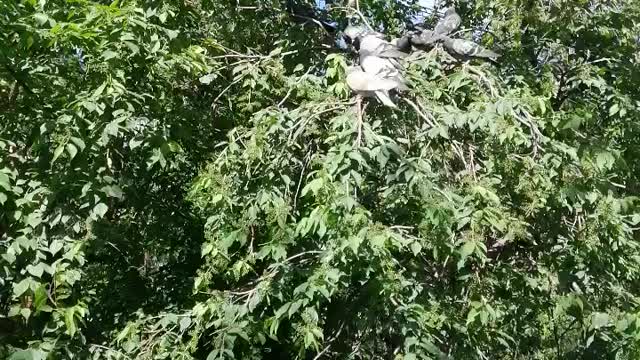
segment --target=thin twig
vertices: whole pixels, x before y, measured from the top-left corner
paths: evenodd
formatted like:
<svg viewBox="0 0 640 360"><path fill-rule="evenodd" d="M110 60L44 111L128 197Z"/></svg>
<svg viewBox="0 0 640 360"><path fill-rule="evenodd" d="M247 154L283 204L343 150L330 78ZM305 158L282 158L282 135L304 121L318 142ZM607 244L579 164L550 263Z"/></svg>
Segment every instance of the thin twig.
<svg viewBox="0 0 640 360"><path fill-rule="evenodd" d="M219 93L217 97L213 100L212 105L213 106L232 86L236 84L242 80L242 77L239 78L235 80L231 83L224 89Z"/></svg>
<svg viewBox="0 0 640 360"><path fill-rule="evenodd" d="M283 99L278 103L277 107L281 107L289 97L291 94L294 88L298 86L308 75L311 71L313 67L310 67L305 74L300 77L292 87L290 87L287 93Z"/></svg>
<svg viewBox="0 0 640 360"><path fill-rule="evenodd" d="M297 203L298 195L300 191L302 182L304 178L304 173L307 166L310 160L310 156L311 150L309 150L305 156L305 160L300 176L297 187L294 197L293 211L295 212L295 211L297 207Z"/></svg>
<svg viewBox="0 0 640 360"><path fill-rule="evenodd" d="M467 69L480 77L481 81L486 83L489 88L492 97L496 97L496 92L493 86L483 73L476 69L472 66L469 66L465 68Z"/></svg>
<svg viewBox="0 0 640 360"><path fill-rule="evenodd" d="M359 4L360 3L356 2L356 7L355 9L351 7L337 6L333 8L338 9L342 9L346 11L347 12L352 12L359 16L363 23L368 27L370 31L375 31L371 25L368 22L366 18L361 12L359 9Z"/></svg>
<svg viewBox="0 0 640 360"><path fill-rule="evenodd" d="M419 116L425 120L430 127L435 127L435 123L425 115L415 103L410 100L406 98L402 99L409 104L416 112Z"/></svg>
<svg viewBox="0 0 640 360"><path fill-rule="evenodd" d="M355 143L356 147L360 147L362 138L362 131L363 117L362 100L362 96L357 94L356 99L356 110L357 122L356 127L357 131L357 135Z"/></svg>
<svg viewBox="0 0 640 360"><path fill-rule="evenodd" d="M329 350L332 344L340 335L344 327L344 322L343 322L340 327L336 334L331 338L328 341L329 344L320 352L315 356L313 360L317 360L321 358L321 356Z"/></svg>

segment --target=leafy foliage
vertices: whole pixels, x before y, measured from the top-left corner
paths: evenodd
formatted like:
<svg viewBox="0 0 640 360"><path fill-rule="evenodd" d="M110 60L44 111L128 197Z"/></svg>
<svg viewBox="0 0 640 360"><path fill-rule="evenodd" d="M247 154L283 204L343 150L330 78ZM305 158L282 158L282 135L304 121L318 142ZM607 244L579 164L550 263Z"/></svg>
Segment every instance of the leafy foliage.
<svg viewBox="0 0 640 360"><path fill-rule="evenodd" d="M633 1L587 2L474 1L458 6L468 34L503 53L499 67L482 63L457 64L441 49L414 53L404 64L411 92L403 95L398 112L368 101L361 123L343 78L353 56L334 47L335 37L312 22L294 23L281 2L263 0L249 5L233 2L191 1L118 2L9 0L0 3L0 151L0 356L12 359L85 357L114 359L323 358L433 359L438 358L638 358L640 333L639 165L640 59L640 6ZM373 0L358 4L369 23L395 35L406 29L419 8L413 1L392 3ZM350 10L335 2L329 13L343 26Z"/></svg>

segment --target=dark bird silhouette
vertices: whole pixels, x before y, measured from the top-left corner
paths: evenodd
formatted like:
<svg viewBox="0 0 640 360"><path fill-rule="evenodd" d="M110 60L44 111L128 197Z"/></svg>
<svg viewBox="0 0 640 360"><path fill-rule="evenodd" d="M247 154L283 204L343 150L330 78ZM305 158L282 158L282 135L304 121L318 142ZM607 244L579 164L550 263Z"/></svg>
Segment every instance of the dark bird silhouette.
<svg viewBox="0 0 640 360"><path fill-rule="evenodd" d="M332 33L337 30L337 23L330 18L326 10L317 8L294 0L286 0L285 8L295 23L305 24L310 22L318 25L328 32Z"/></svg>

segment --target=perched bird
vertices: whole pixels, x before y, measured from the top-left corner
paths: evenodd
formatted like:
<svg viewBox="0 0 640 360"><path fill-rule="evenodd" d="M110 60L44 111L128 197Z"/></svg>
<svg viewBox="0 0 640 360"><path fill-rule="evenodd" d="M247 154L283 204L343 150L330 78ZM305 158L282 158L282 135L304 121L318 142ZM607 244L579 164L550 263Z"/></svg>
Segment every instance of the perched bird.
<svg viewBox="0 0 640 360"><path fill-rule="evenodd" d="M383 58L395 59L407 57L407 53L400 50L398 47L387 41L378 33L367 33L359 38L359 52L361 61L363 57L370 56L375 56Z"/></svg>
<svg viewBox="0 0 640 360"><path fill-rule="evenodd" d="M360 39L365 35L370 35L379 37L384 39L384 36L380 33L368 30L364 26L348 25L343 32L343 36L346 42L354 46L355 50L359 50L360 44Z"/></svg>
<svg viewBox="0 0 640 360"><path fill-rule="evenodd" d="M390 98L389 91L394 89L403 90L407 89L405 85L396 81L396 80L384 77L380 75L367 73L360 68L352 66L347 69L347 75L346 82L350 89L357 94L366 97L376 97L379 101L385 105L393 108L397 107Z"/></svg>
<svg viewBox="0 0 640 360"><path fill-rule="evenodd" d="M312 22L322 26L326 31L331 33L337 31L337 23L331 20L325 9L318 9L305 4L301 4L295 0L286 0L285 6L286 10L295 22L303 24L305 23Z"/></svg>
<svg viewBox="0 0 640 360"><path fill-rule="evenodd" d="M394 46L399 50L406 53L410 53L412 48L411 37L412 39L412 34L406 34L399 38L392 39L390 43Z"/></svg>
<svg viewBox="0 0 640 360"><path fill-rule="evenodd" d="M444 46L452 55L456 55L465 58L469 58L473 57L478 58L485 58L495 62L500 56L499 54L493 51L487 49L479 45L472 41L463 39L453 39L449 37L443 37Z"/></svg>
<svg viewBox="0 0 640 360"><path fill-rule="evenodd" d="M387 90L393 89L402 90L406 90L405 80L399 70L402 68L399 59L409 56L408 54L399 50L398 47L385 40L383 34L355 26L348 26L344 32L346 37L354 46L358 51L361 70L359 72L352 70L351 82L358 80L361 84L366 82L379 83L380 80L384 80L385 86L394 85ZM395 107L390 100L385 94L375 94L385 105Z"/></svg>
<svg viewBox="0 0 640 360"><path fill-rule="evenodd" d="M411 44L419 48L430 47L434 45L444 37L436 34L431 30L423 30L419 32L412 35L410 39Z"/></svg>
<svg viewBox="0 0 640 360"><path fill-rule="evenodd" d="M458 29L461 24L462 20L460 16L457 13L454 7L449 7L446 11L443 18L439 20L435 27L433 31L435 35L441 35L445 36L451 34Z"/></svg>

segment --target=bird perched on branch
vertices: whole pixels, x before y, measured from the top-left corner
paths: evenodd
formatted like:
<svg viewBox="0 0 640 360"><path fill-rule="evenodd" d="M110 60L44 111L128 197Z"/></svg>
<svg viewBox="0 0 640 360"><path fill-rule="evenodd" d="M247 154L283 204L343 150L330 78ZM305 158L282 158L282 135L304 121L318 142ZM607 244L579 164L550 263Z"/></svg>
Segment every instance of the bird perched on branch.
<svg viewBox="0 0 640 360"><path fill-rule="evenodd" d="M438 41L442 39L442 35L437 35L431 30L422 30L419 32L417 32L411 35L410 40L412 45L418 48L431 47L435 45Z"/></svg>
<svg viewBox="0 0 640 360"><path fill-rule="evenodd" d="M351 69L351 74L347 82L350 88L356 93L369 92L374 93L381 102L387 106L396 107L388 96L388 91L393 89L400 90L406 90L405 80L400 72L402 67L399 60L409 55L399 50L398 47L385 40L383 34L372 31L368 31L361 27L349 26L344 32L347 39L353 44L359 53L360 71Z"/></svg>
<svg viewBox="0 0 640 360"><path fill-rule="evenodd" d="M410 34L406 34L399 38L392 39L390 43L394 46L399 50L406 53L410 53L412 49L412 45L411 40L412 35Z"/></svg>
<svg viewBox="0 0 640 360"><path fill-rule="evenodd" d="M500 55L493 51L487 49L472 41L463 39L453 39L449 37L442 37L445 49L455 56L466 58L485 58L490 60L496 62Z"/></svg>
<svg viewBox="0 0 640 360"><path fill-rule="evenodd" d="M393 108L397 107L390 98L389 92L394 89L401 90L407 90L407 86L394 79L385 77L377 74L371 74L364 71L359 67L352 66L347 69L347 75L346 82L350 89L355 93L364 97L376 97L379 101L385 105Z"/></svg>
<svg viewBox="0 0 640 360"><path fill-rule="evenodd" d="M439 20L435 27L433 31L434 35L439 35L446 36L451 34L457 30L460 26L462 22L461 17L457 13L454 7L449 7L446 11L443 18Z"/></svg>
<svg viewBox="0 0 640 360"><path fill-rule="evenodd" d="M396 59L407 57L408 53L401 51L399 47L385 40L384 35L378 32L368 31L362 27L350 26L345 29L344 34L348 41L355 47L359 54L361 63L364 58L372 56L387 59L394 68L400 66Z"/></svg>
<svg viewBox="0 0 640 360"><path fill-rule="evenodd" d="M295 22L303 24L310 22L314 23L320 26L328 32L332 33L337 30L337 26L336 22L330 19L326 10L315 8L306 4L302 4L295 0L286 0L285 6L286 10Z"/></svg>

